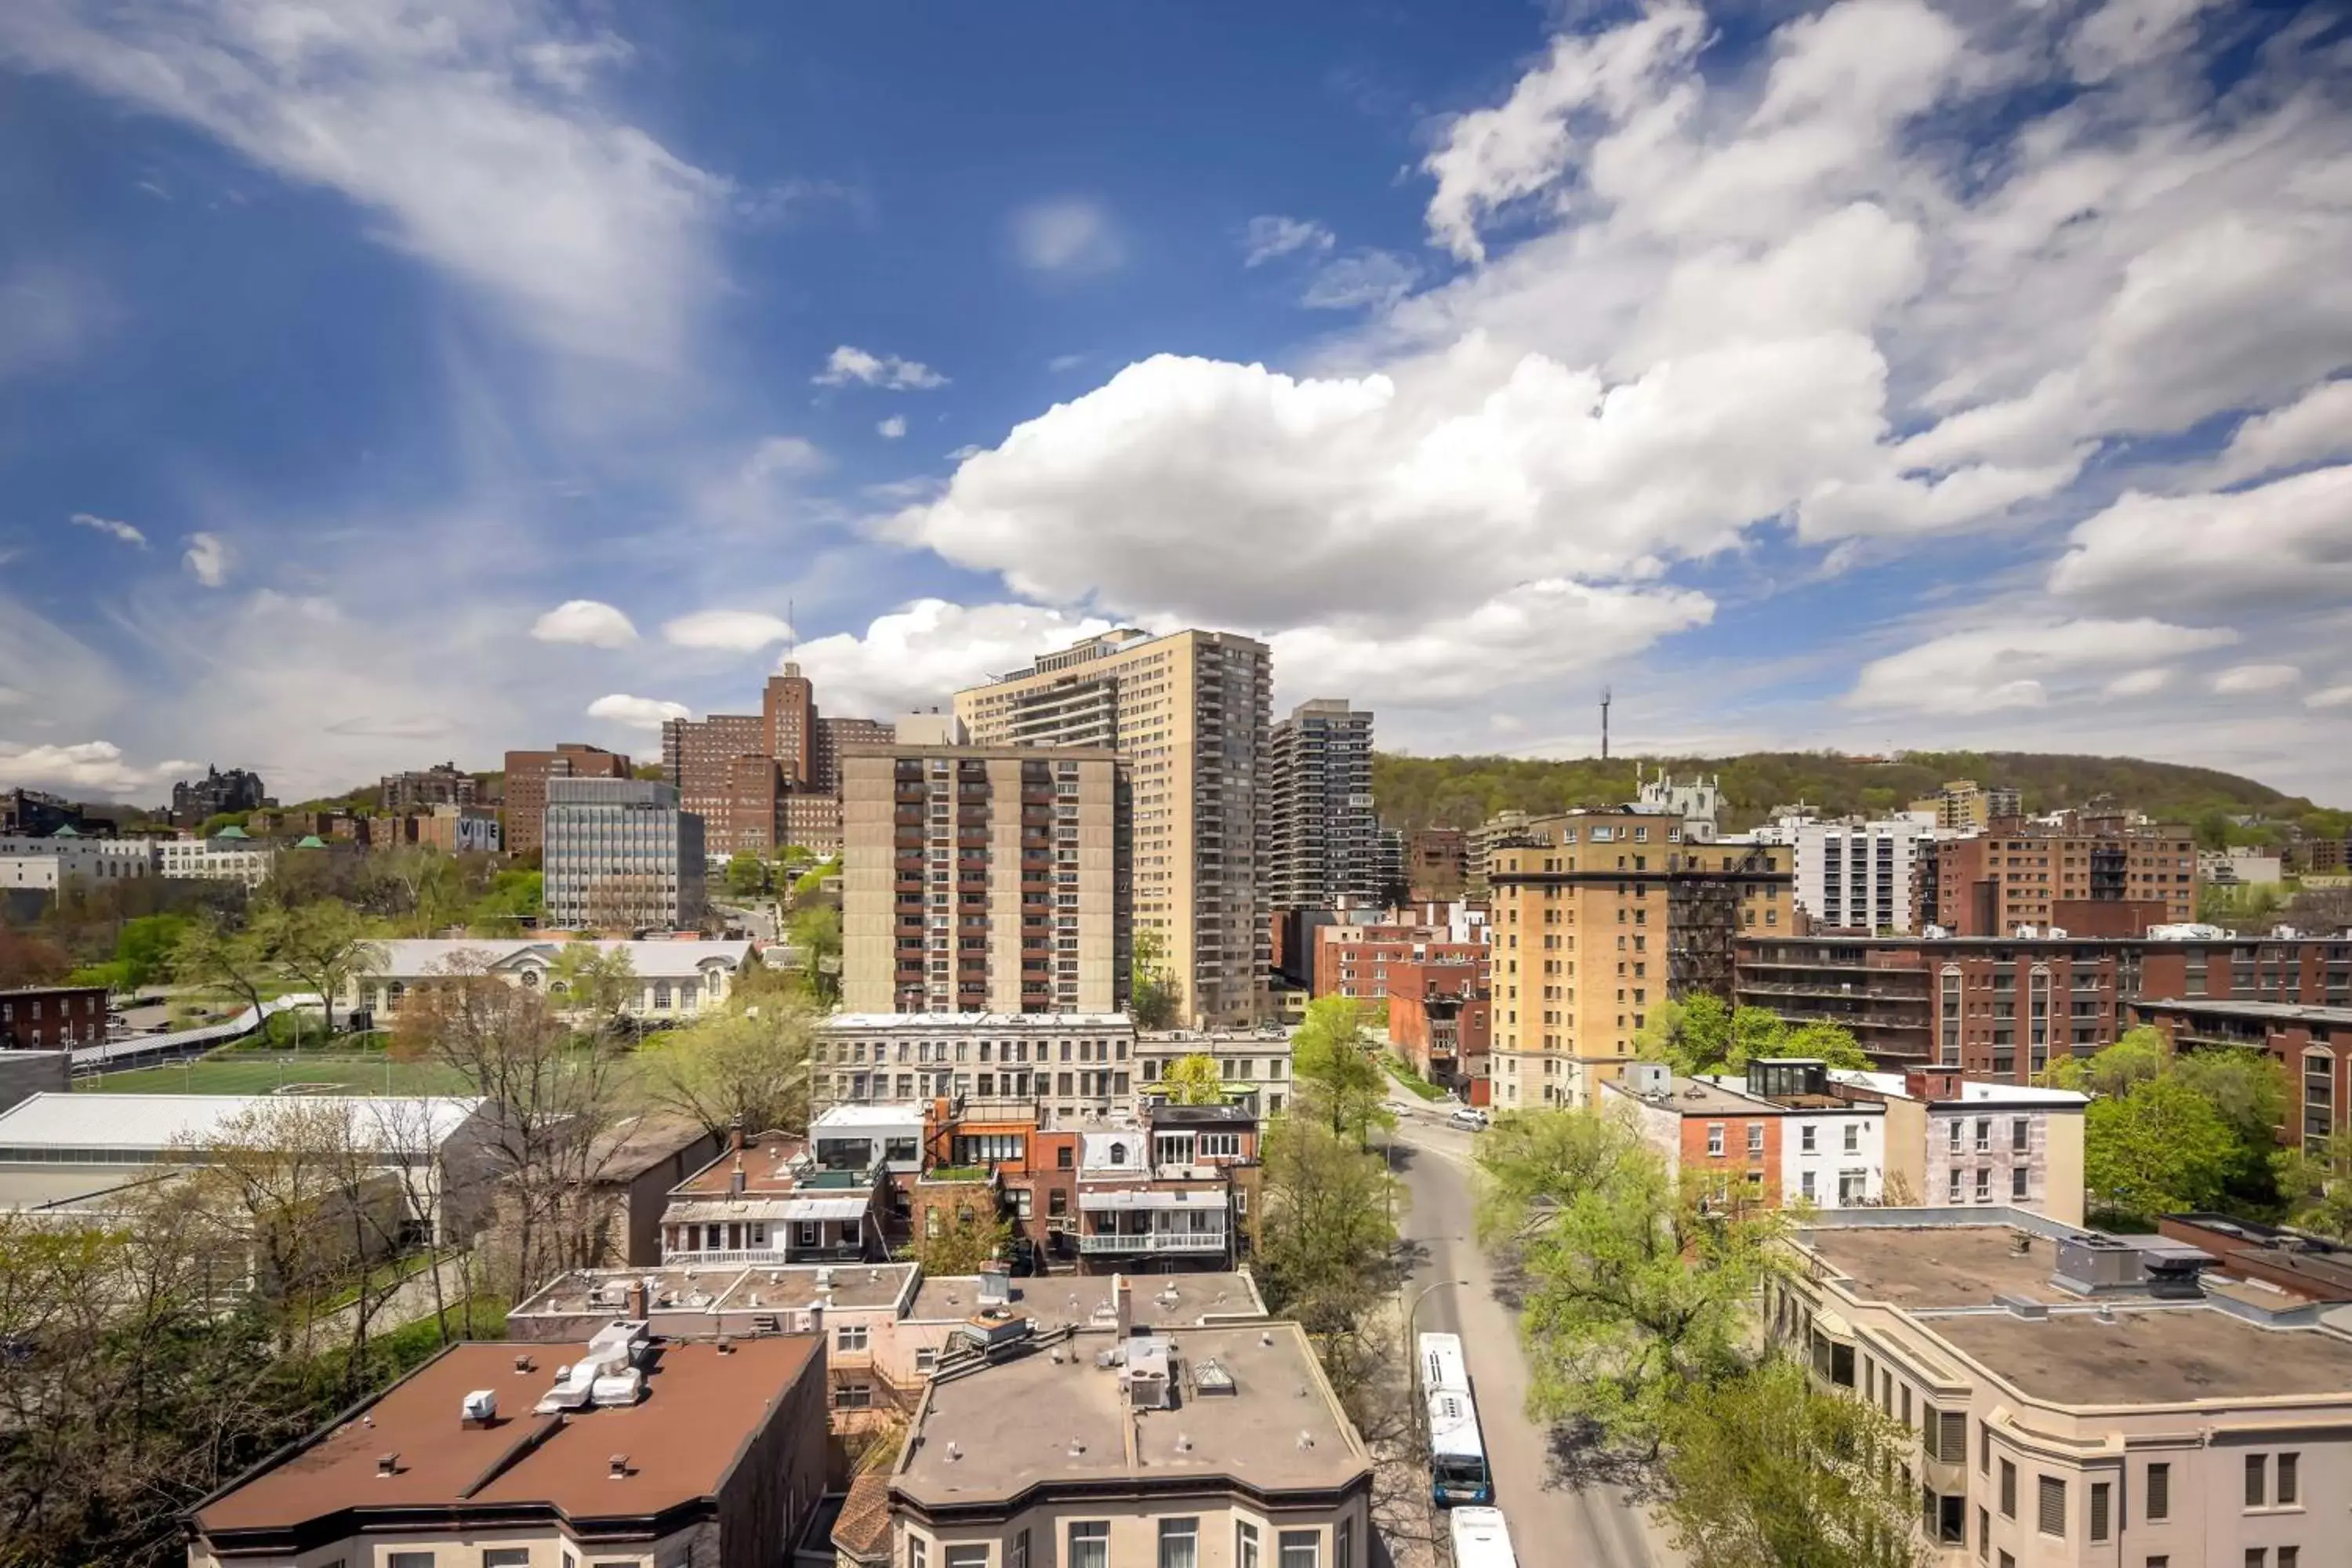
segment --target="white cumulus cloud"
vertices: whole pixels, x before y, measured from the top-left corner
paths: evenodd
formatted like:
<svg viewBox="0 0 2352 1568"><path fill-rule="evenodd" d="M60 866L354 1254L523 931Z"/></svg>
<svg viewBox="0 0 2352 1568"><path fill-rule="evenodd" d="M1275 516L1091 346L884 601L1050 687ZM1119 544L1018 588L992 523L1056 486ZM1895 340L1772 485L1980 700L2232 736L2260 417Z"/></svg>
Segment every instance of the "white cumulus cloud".
<svg viewBox="0 0 2352 1568"><path fill-rule="evenodd" d="M2352 465L2316 469L2244 490L2160 496L2131 491L2072 530L2070 548L2051 571L2050 587L2062 596L2119 605L2211 608L2352 601Z"/></svg>
<svg viewBox="0 0 2352 1568"><path fill-rule="evenodd" d="M957 605L939 598L924 598L874 619L863 634L839 633L802 644L792 656L822 693L827 710L883 719L936 705L946 709L955 691L1029 663L1036 655L1111 628L1111 622L1024 604Z"/></svg>
<svg viewBox="0 0 2352 1568"><path fill-rule="evenodd" d="M665 623L663 637L675 646L749 653L777 642L789 640L793 635L792 626L782 618L761 612L725 609L698 611Z"/></svg>
<svg viewBox="0 0 2352 1568"><path fill-rule="evenodd" d="M930 390L946 384L948 378L922 363L886 354L877 354L845 343L833 350L823 368L812 378L816 384L834 386L855 384L894 390Z"/></svg>
<svg viewBox="0 0 2352 1568"><path fill-rule="evenodd" d="M2224 628L2198 628L2143 617L2126 620L2080 619L2024 621L1947 634L1867 664L1845 700L1851 706L1946 714L1976 714L2014 708L2035 708L2095 695L2109 671L2147 666L2153 660L2234 643L2238 634Z"/></svg>
<svg viewBox="0 0 2352 1568"><path fill-rule="evenodd" d="M183 565L202 584L210 588L221 587L226 581L232 555L226 542L218 535L206 531L196 531L186 536Z"/></svg>
<svg viewBox="0 0 2352 1568"><path fill-rule="evenodd" d="M122 799L152 788L186 764L172 763L158 768L142 768L127 762L120 746L101 740L82 742L8 748L0 744L0 782L12 786L37 787L75 794L90 793Z"/></svg>
<svg viewBox="0 0 2352 1568"><path fill-rule="evenodd" d="M530 636L539 641L617 648L635 641L638 633L626 615L614 606L596 600L577 599L569 601L540 616L531 627Z"/></svg>
<svg viewBox="0 0 2352 1568"><path fill-rule="evenodd" d="M2226 485L2315 462L2352 456L2352 377L2322 383L2294 403L2241 423L2206 476L2210 485Z"/></svg>
<svg viewBox="0 0 2352 1568"><path fill-rule="evenodd" d="M585 710L586 716L644 731L658 731L668 720L691 718L691 710L682 703L617 693L600 697L589 704Z"/></svg>
<svg viewBox="0 0 2352 1568"><path fill-rule="evenodd" d="M2352 684L2343 684L2315 690L2304 698L2304 706L2315 710L2329 710L2352 706Z"/></svg>
<svg viewBox="0 0 2352 1568"><path fill-rule="evenodd" d="M902 416L890 416L877 424L877 432L883 439L895 440L904 437L908 429L908 422Z"/></svg>
<svg viewBox="0 0 2352 1568"><path fill-rule="evenodd" d="M2277 691L2294 685L2301 678L2301 670L2293 665L2267 663L2241 665L2221 671L2212 679L2211 688L2218 695L2246 695Z"/></svg>

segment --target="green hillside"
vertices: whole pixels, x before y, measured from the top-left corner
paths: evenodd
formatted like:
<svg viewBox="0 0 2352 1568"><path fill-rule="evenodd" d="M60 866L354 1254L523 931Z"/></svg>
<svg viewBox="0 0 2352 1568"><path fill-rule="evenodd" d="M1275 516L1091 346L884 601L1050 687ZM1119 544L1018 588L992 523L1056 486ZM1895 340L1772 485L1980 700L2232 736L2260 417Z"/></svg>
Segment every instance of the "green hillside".
<svg viewBox="0 0 2352 1568"><path fill-rule="evenodd" d="M2242 777L2214 770L2135 759L2028 752L1912 752L1882 760L1829 752L1762 752L1717 758L1642 758L1638 765L1654 773L1662 765L1680 779L1699 773L1719 775L1727 804L1723 826L1733 832L1757 824L1773 806L1802 801L1827 815L1898 810L1955 778L2019 788L2028 813L2047 812L2105 795L2160 819L2199 823L2217 843L2224 821L2257 816L2280 830L2232 831L2231 839L2274 837L2291 823L2315 834L2343 835L2352 825L2352 813L2324 808ZM1374 792L1383 823L1406 829L1430 825L1472 827L1501 809L1544 811L1623 802L1634 795L1636 761L1584 759L1542 761L1495 756L1420 757L1382 753L1374 757Z"/></svg>

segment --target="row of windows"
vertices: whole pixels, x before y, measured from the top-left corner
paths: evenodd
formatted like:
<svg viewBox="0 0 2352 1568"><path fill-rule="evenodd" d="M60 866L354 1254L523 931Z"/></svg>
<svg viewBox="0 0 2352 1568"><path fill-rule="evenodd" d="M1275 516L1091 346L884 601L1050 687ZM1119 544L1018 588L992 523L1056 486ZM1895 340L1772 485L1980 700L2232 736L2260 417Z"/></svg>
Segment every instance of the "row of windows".
<svg viewBox="0 0 2352 1568"><path fill-rule="evenodd" d="M1322 1531L1317 1530L1269 1530L1251 1521L1235 1521L1232 1562L1235 1568L1325 1568ZM997 1543L941 1544L934 1559L931 1542L910 1533L908 1542L908 1568L1044 1568L1044 1558L1032 1559L1033 1531L1024 1528L1003 1544L1001 1559ZM1200 1568L1202 1521L1197 1516L1158 1520L1156 1568ZM1066 1549L1061 1560L1066 1568L1110 1568L1108 1521L1075 1521L1063 1526ZM1343 1518L1333 1530L1330 1568L1356 1568L1354 1520Z"/></svg>

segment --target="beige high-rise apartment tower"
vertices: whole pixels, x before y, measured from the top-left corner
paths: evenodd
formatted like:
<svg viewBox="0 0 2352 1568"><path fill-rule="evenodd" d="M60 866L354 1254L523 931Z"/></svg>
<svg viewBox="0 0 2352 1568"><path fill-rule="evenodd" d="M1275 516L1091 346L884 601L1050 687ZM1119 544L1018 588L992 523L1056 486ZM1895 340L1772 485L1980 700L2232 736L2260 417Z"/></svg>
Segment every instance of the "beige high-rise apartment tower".
<svg viewBox="0 0 2352 1568"><path fill-rule="evenodd" d="M1686 844L1681 817L1633 811L1575 811L1534 818L1496 835L1488 851L1493 1103L1502 1109L1591 1104L1634 1056L1634 1037L1656 1003L1702 992L1730 999L1736 939L1792 930L1790 849L1738 840Z"/></svg>
<svg viewBox="0 0 2352 1568"><path fill-rule="evenodd" d="M1270 834L1267 765L1271 700L1271 654L1264 643L1234 634L1189 630L1157 637L1129 628L1084 640L995 681L957 694L955 710L975 745L1113 747L1130 765L1132 785L1131 873L1134 931L1152 940L1179 997L1179 1018L1200 1026L1250 1025L1265 1015L1271 944L1266 864Z"/></svg>
<svg viewBox="0 0 2352 1568"><path fill-rule="evenodd" d="M1127 778L1117 754L1107 750L851 744L840 759L844 818L844 1006L847 1013L1112 1013L1124 1009L1128 994L1127 890L1120 859L1127 828Z"/></svg>

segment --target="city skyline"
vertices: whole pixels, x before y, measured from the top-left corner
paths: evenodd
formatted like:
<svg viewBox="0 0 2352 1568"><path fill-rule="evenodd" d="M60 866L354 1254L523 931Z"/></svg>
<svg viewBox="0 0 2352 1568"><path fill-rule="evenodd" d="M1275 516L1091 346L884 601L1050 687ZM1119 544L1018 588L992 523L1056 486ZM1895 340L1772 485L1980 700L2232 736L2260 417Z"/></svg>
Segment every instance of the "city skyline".
<svg viewBox="0 0 2352 1568"><path fill-rule="evenodd" d="M1411 752L1589 755L1606 684L1622 753L1966 746L2131 754L2221 766L2322 801L2344 801L2352 502L2352 287L2326 259L2352 247L2342 23L2325 9L2060 5L1999 16L1913 0L1849 0L1800 15L1673 4L1553 22L1519 5L1177 14L776 17L763 10L449 4L436 26L331 4L291 30L268 5L36 3L0 14L16 221L0 249L0 405L39 437L0 447L0 783L151 801L203 760L257 770L294 800L448 756L470 766L561 736L652 757L664 718L730 711L791 652L838 712L888 720L1110 626L1232 631L1271 647L1276 710L1336 695L1380 714L1383 745Z"/></svg>

